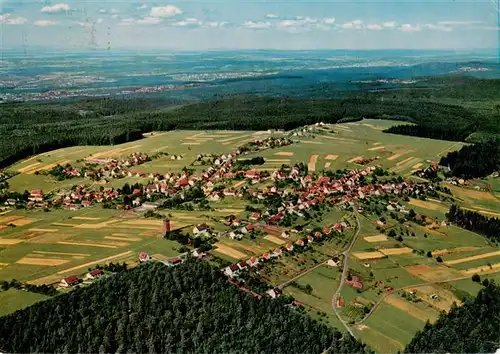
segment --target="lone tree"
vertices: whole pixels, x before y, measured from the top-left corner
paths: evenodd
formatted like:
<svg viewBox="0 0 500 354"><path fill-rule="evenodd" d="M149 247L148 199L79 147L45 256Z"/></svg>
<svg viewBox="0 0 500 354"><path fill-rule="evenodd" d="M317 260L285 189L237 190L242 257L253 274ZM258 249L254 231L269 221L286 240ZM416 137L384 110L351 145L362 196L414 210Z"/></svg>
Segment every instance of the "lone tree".
<svg viewBox="0 0 500 354"><path fill-rule="evenodd" d="M427 252L427 257L432 258L432 252L430 251Z"/></svg>
<svg viewBox="0 0 500 354"><path fill-rule="evenodd" d="M480 276L476 273L476 275L475 273L472 277L472 281L479 283L481 280Z"/></svg>

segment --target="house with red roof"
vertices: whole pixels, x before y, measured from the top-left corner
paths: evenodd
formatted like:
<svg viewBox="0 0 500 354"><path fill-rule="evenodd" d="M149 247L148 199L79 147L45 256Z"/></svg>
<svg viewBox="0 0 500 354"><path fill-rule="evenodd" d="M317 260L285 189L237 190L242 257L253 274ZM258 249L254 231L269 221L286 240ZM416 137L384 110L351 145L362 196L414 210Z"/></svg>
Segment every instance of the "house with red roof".
<svg viewBox="0 0 500 354"><path fill-rule="evenodd" d="M292 244L287 244L285 247L287 251L293 251L294 248Z"/></svg>
<svg viewBox="0 0 500 354"><path fill-rule="evenodd" d="M255 221L260 219L261 215L261 214L257 212L253 212L249 218L249 219L254 220L255 220Z"/></svg>
<svg viewBox="0 0 500 354"><path fill-rule="evenodd" d="M314 242L314 240L313 236L309 235L308 234L307 239L308 243L310 243Z"/></svg>
<svg viewBox="0 0 500 354"><path fill-rule="evenodd" d="M238 272L240 269L237 264L231 264L231 265L225 268L224 271L225 274L230 277L234 277Z"/></svg>
<svg viewBox="0 0 500 354"><path fill-rule="evenodd" d="M263 260L267 260L271 259L271 257L270 253L267 252L263 254L262 257Z"/></svg>
<svg viewBox="0 0 500 354"><path fill-rule="evenodd" d="M249 262L247 262L250 267L254 267L258 265L259 261L258 258L257 258L253 256L254 257L252 257L247 261Z"/></svg>
<svg viewBox="0 0 500 354"><path fill-rule="evenodd" d="M80 283L80 279L76 275L72 275L61 280L60 286L65 287L70 287L76 285Z"/></svg>
<svg viewBox="0 0 500 354"><path fill-rule="evenodd" d="M295 243L297 246L304 247L305 244L303 240L297 240Z"/></svg>
<svg viewBox="0 0 500 354"><path fill-rule="evenodd" d="M244 260L240 261L237 265L238 266L240 270L242 270L246 269L248 265L246 261Z"/></svg>
<svg viewBox="0 0 500 354"><path fill-rule="evenodd" d="M95 269L87 273L84 279L87 280L92 280L98 278L104 274L104 272L100 269Z"/></svg>
<svg viewBox="0 0 500 354"><path fill-rule="evenodd" d="M323 232L323 233L328 235L329 234L331 233L331 229L328 227L324 227Z"/></svg>
<svg viewBox="0 0 500 354"><path fill-rule="evenodd" d="M278 257L282 255L282 249L280 248L275 248L272 255L274 256L272 257Z"/></svg>

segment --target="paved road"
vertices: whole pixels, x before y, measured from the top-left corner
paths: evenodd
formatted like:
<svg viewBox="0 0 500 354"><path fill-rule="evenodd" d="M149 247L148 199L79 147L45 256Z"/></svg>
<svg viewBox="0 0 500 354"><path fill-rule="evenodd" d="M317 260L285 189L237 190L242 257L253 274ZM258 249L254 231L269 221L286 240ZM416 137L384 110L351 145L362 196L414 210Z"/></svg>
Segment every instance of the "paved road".
<svg viewBox="0 0 500 354"><path fill-rule="evenodd" d="M347 248L341 253L344 257L343 262L343 268L340 283L332 298L332 307L334 312L338 318L342 323L348 332L354 337L355 336L352 330L348 325L342 318L339 313L336 306L336 300L340 293L345 282L349 270L348 263L348 258L350 253L356 242L359 235L361 229L360 224L358 217L354 213L354 217L356 221L356 231L351 242Z"/></svg>

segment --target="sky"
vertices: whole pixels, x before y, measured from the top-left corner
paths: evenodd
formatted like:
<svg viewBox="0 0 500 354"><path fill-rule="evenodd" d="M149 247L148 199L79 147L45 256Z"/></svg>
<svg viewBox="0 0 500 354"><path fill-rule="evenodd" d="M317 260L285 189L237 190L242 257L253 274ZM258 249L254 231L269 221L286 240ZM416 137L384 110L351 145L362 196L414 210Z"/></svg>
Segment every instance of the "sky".
<svg viewBox="0 0 500 354"><path fill-rule="evenodd" d="M1 44L3 49L39 47L69 50L111 49L130 49L134 50L161 49L189 51L248 49L308 50L319 49L436 49L469 50L498 48L499 25L498 0L323 0L313 1L301 0L259 1L253 0L185 1L113 0L0 0Z"/></svg>

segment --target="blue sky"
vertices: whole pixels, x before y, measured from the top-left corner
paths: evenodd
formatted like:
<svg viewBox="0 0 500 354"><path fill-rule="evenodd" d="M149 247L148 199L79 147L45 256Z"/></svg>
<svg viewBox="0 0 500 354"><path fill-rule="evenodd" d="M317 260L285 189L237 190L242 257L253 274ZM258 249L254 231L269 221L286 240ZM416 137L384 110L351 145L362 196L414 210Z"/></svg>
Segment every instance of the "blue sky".
<svg viewBox="0 0 500 354"><path fill-rule="evenodd" d="M134 49L161 48L173 50L242 49L442 49L469 50L485 48L498 48L498 0L348 0L308 1L304 0L258 1L247 0L191 1L105 0L98 1L84 0L53 1L43 0L0 0L1 39L3 48L19 48L23 46L38 46L69 49L112 48Z"/></svg>

